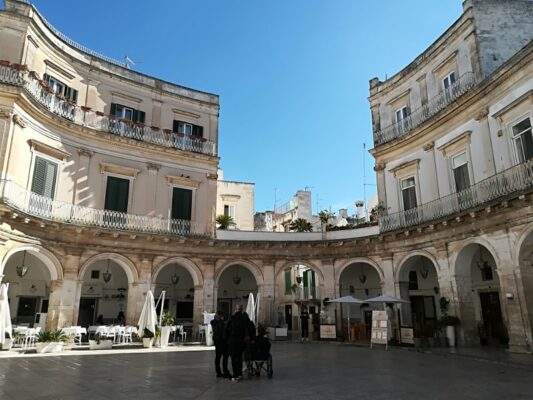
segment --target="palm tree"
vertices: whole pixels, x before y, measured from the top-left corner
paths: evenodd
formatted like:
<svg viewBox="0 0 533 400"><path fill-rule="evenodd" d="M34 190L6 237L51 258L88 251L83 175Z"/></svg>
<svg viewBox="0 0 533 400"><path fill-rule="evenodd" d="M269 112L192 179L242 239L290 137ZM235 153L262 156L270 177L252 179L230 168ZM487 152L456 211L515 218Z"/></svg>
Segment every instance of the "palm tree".
<svg viewBox="0 0 533 400"><path fill-rule="evenodd" d="M298 218L290 223L289 227L290 231L303 232L311 232L312 230L312 225L307 220L302 218Z"/></svg>
<svg viewBox="0 0 533 400"><path fill-rule="evenodd" d="M216 223L219 224L219 229L224 230L228 229L231 226L236 225L236 224L231 216L225 214L221 214L216 217Z"/></svg>
<svg viewBox="0 0 533 400"><path fill-rule="evenodd" d="M321 222L322 228L322 230L328 230L328 223L329 219L333 218L335 215L334 213L327 211L329 210L324 209L318 213L318 216Z"/></svg>

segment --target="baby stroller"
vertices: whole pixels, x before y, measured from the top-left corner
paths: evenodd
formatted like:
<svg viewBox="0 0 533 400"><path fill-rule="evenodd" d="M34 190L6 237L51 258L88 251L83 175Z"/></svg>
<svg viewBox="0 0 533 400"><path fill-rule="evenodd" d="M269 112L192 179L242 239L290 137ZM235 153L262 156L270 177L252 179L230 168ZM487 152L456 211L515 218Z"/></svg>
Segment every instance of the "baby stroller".
<svg viewBox="0 0 533 400"><path fill-rule="evenodd" d="M245 352L245 359L247 368L248 376L250 379L255 376L259 377L262 371L266 372L269 379L271 379L273 375L273 364L272 357L270 353L271 344L268 338L261 336L257 336L254 341L250 342L247 346Z"/></svg>

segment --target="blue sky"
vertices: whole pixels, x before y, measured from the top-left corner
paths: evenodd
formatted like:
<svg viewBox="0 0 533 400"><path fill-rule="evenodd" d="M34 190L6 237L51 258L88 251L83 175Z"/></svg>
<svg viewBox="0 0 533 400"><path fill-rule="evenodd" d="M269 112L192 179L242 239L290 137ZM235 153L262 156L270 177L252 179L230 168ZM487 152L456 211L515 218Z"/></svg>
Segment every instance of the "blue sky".
<svg viewBox="0 0 533 400"><path fill-rule="evenodd" d="M373 160L370 154L363 152L363 143L372 148L371 122L368 101L369 79L376 76L382 79L399 71L441 35L462 13L462 1L420 0L393 1L321 0L191 0L142 1L128 0L73 2L69 0L35 0L34 3L48 20L69 37L90 48L111 57L122 59L126 54L137 62L135 70L186 86L220 95L219 149L225 180L255 182L255 210L272 209L276 196L278 205L290 200L297 190L309 187L313 194L313 210L326 208L336 211L345 206L353 213L355 200L363 198L363 156L367 183L374 184ZM376 191L375 186L367 186L367 199Z"/></svg>

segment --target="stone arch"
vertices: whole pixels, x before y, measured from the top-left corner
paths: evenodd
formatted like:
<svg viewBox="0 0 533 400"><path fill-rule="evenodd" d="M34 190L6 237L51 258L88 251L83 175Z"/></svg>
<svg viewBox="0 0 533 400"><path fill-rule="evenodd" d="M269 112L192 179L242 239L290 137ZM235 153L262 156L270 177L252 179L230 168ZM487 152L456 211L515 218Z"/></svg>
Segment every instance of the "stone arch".
<svg viewBox="0 0 533 400"><path fill-rule="evenodd" d="M337 281L340 281L340 278L345 269L351 265L359 263L367 264L373 267L377 272L380 279L381 284L383 285L384 279L384 273L382 269L377 262L369 258L361 257L357 257L359 258L354 258L344 261L340 266L337 271L336 276Z"/></svg>
<svg viewBox="0 0 533 400"><path fill-rule="evenodd" d="M293 260L295 261L289 261L284 263L275 273L275 282L278 279L280 274L288 267L290 267L294 265L303 265L309 268L315 272L318 276L320 285L324 285L324 276L321 268L314 264L314 263L307 261L297 260Z"/></svg>
<svg viewBox="0 0 533 400"><path fill-rule="evenodd" d="M438 274L441 269L439 264L433 254L425 250L417 250L410 252L403 257L398 264L394 271L394 278L395 282L399 281L403 270L408 261L414 257L419 256L429 259L432 263L438 275Z"/></svg>
<svg viewBox="0 0 533 400"><path fill-rule="evenodd" d="M129 259L121 254L115 253L102 253L93 256L86 260L80 269L78 276L78 280L83 281L84 276L88 269L93 263L97 261L110 259L120 265L124 271L127 277L129 285L139 281L138 271L137 270L134 263Z"/></svg>
<svg viewBox="0 0 533 400"><path fill-rule="evenodd" d="M158 275L166 266L170 265L175 263L185 268L190 274L193 280L195 286L203 286L203 276L201 271L199 267L192 261L186 258L180 257L171 257L161 262L153 268L151 284L155 283Z"/></svg>
<svg viewBox="0 0 533 400"><path fill-rule="evenodd" d="M475 238L470 238L460 242L454 247L453 251L453 255L450 261L452 275L456 276L461 273L457 269L457 262L458 258L461 254L465 248L472 244L482 245L490 254L493 258L495 262L497 269L500 264L500 260L494 246L487 240L479 237Z"/></svg>
<svg viewBox="0 0 533 400"><path fill-rule="evenodd" d="M57 257L50 251L41 246L30 244L14 244L5 254L1 262L0 274L3 274L5 266L10 257L19 252L26 251L40 260L47 268L52 281L63 279L63 269L61 264Z"/></svg>
<svg viewBox="0 0 533 400"><path fill-rule="evenodd" d="M519 235L516 244L515 248L511 257L514 265L520 265L520 257L524 242L528 239L529 236L533 234L533 222L525 227Z"/></svg>
<svg viewBox="0 0 533 400"><path fill-rule="evenodd" d="M251 272L255 279L258 286L262 286L264 283L264 278L262 272L256 264L252 262L244 260L233 260L226 262L217 268L215 275L215 287L218 287L219 282L220 278L224 272L226 270L230 267L236 265L242 266Z"/></svg>

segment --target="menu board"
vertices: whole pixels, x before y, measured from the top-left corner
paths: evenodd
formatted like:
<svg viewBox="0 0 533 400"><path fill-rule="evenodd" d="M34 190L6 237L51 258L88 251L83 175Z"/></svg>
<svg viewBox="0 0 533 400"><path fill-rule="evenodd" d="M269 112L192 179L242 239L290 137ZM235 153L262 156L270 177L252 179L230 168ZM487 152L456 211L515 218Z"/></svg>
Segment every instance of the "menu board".
<svg viewBox="0 0 533 400"><path fill-rule="evenodd" d="M320 339L336 339L336 326L334 325L320 325Z"/></svg>
<svg viewBox="0 0 533 400"><path fill-rule="evenodd" d="M372 319L371 342L371 348L373 344L383 344L387 346L388 340L388 316L386 311L372 311Z"/></svg>

